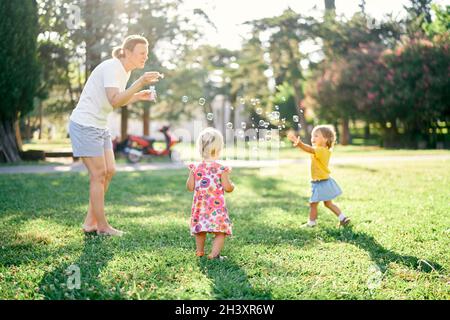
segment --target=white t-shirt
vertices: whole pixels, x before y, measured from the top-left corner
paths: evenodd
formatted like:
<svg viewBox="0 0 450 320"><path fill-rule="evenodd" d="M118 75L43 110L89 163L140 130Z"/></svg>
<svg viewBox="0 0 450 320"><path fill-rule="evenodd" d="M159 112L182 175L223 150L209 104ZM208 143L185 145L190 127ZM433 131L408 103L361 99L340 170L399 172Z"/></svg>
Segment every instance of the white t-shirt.
<svg viewBox="0 0 450 320"><path fill-rule="evenodd" d="M100 64L94 69L84 87L78 103L71 115L70 120L84 126L89 126L104 129L106 128L108 114L114 110L107 97L105 88L118 88L119 92L123 92L130 77L131 72L126 72L120 60L116 58L112 58L105 61Z"/></svg>

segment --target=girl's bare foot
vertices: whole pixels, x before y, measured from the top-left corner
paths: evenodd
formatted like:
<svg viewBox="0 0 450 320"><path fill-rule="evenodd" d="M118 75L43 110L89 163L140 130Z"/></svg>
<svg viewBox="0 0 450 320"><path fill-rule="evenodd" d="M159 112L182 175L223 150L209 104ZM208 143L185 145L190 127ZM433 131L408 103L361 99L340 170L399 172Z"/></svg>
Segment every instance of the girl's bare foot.
<svg viewBox="0 0 450 320"><path fill-rule="evenodd" d="M110 236L119 236L119 237L124 235L124 232L113 228L114 227L109 227L103 230L97 230L97 234L99 235Z"/></svg>
<svg viewBox="0 0 450 320"><path fill-rule="evenodd" d="M217 260L215 259L223 261L224 260L228 258L225 256L221 256L220 254L215 256L211 254L209 256L208 254L208 259L211 260Z"/></svg>

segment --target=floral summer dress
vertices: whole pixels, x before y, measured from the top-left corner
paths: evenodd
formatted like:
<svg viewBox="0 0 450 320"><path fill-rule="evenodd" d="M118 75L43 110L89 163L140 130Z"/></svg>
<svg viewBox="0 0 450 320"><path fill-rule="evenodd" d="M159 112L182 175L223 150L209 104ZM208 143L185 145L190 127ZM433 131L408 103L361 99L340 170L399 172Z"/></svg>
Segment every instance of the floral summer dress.
<svg viewBox="0 0 450 320"><path fill-rule="evenodd" d="M206 162L204 161L197 165L192 164L188 166L194 173L195 181L195 185L193 201L191 212L191 220L190 225L191 235L202 232L214 233L219 232L228 235L232 235L232 224L229 218L224 196L224 190L221 182L222 172L231 172L230 168L223 166L216 162Z"/></svg>

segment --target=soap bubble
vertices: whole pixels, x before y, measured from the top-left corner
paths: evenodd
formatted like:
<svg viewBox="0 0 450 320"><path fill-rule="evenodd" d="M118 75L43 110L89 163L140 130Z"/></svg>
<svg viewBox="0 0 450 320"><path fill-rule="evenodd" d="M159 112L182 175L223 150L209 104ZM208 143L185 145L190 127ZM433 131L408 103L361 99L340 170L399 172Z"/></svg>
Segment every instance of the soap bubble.
<svg viewBox="0 0 450 320"><path fill-rule="evenodd" d="M182 102L185 103L187 103L189 100L188 96L183 96L182 98Z"/></svg>
<svg viewBox="0 0 450 320"><path fill-rule="evenodd" d="M204 98L200 98L198 103L200 103L198 104L202 106L205 105L206 101Z"/></svg>
<svg viewBox="0 0 450 320"><path fill-rule="evenodd" d="M257 114L260 115L264 112L263 111L262 108L257 108L256 111Z"/></svg>
<svg viewBox="0 0 450 320"><path fill-rule="evenodd" d="M265 125L265 121L264 120L260 120L259 122L259 126L263 127Z"/></svg>
<svg viewBox="0 0 450 320"><path fill-rule="evenodd" d="M245 99L243 98L242 97L239 101L241 105L244 105L245 103Z"/></svg>
<svg viewBox="0 0 450 320"><path fill-rule="evenodd" d="M297 123L298 121L299 123L299 116L298 115L294 115L293 117L293 121Z"/></svg>
<svg viewBox="0 0 450 320"><path fill-rule="evenodd" d="M279 110L279 106L277 104L275 107L276 110Z"/></svg>
<svg viewBox="0 0 450 320"><path fill-rule="evenodd" d="M246 122L242 122L241 125L242 129L246 129Z"/></svg>
<svg viewBox="0 0 450 320"><path fill-rule="evenodd" d="M214 117L212 113L208 113L207 115L207 119L210 121L213 120Z"/></svg>
<svg viewBox="0 0 450 320"><path fill-rule="evenodd" d="M227 129L233 129L233 124L230 122L229 121L226 125Z"/></svg>
<svg viewBox="0 0 450 320"><path fill-rule="evenodd" d="M277 111L273 111L275 112L272 112L270 117L272 121L273 120L279 120L280 116L280 113Z"/></svg>

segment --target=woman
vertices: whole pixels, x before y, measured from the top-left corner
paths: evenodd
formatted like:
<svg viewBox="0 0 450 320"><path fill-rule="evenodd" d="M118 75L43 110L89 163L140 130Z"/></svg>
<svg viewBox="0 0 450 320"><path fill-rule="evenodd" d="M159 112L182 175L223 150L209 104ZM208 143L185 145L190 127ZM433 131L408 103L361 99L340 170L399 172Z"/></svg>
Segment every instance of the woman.
<svg viewBox="0 0 450 320"><path fill-rule="evenodd" d="M110 133L107 127L107 116L115 109L138 101L155 99L151 90L140 90L145 86L157 82L162 75L157 72L147 72L143 75L127 89L125 89L132 70L143 68L148 58L148 42L144 37L133 35L127 37L123 42L122 46L114 49L112 53L113 57L101 63L94 69L84 87L79 101L70 118L69 129L74 157L80 157L89 171L90 181L90 191L89 208L83 227L83 232L94 232L105 235L120 236L124 233L110 226L105 216L104 207L104 198L111 180L115 172L115 161Z"/></svg>

